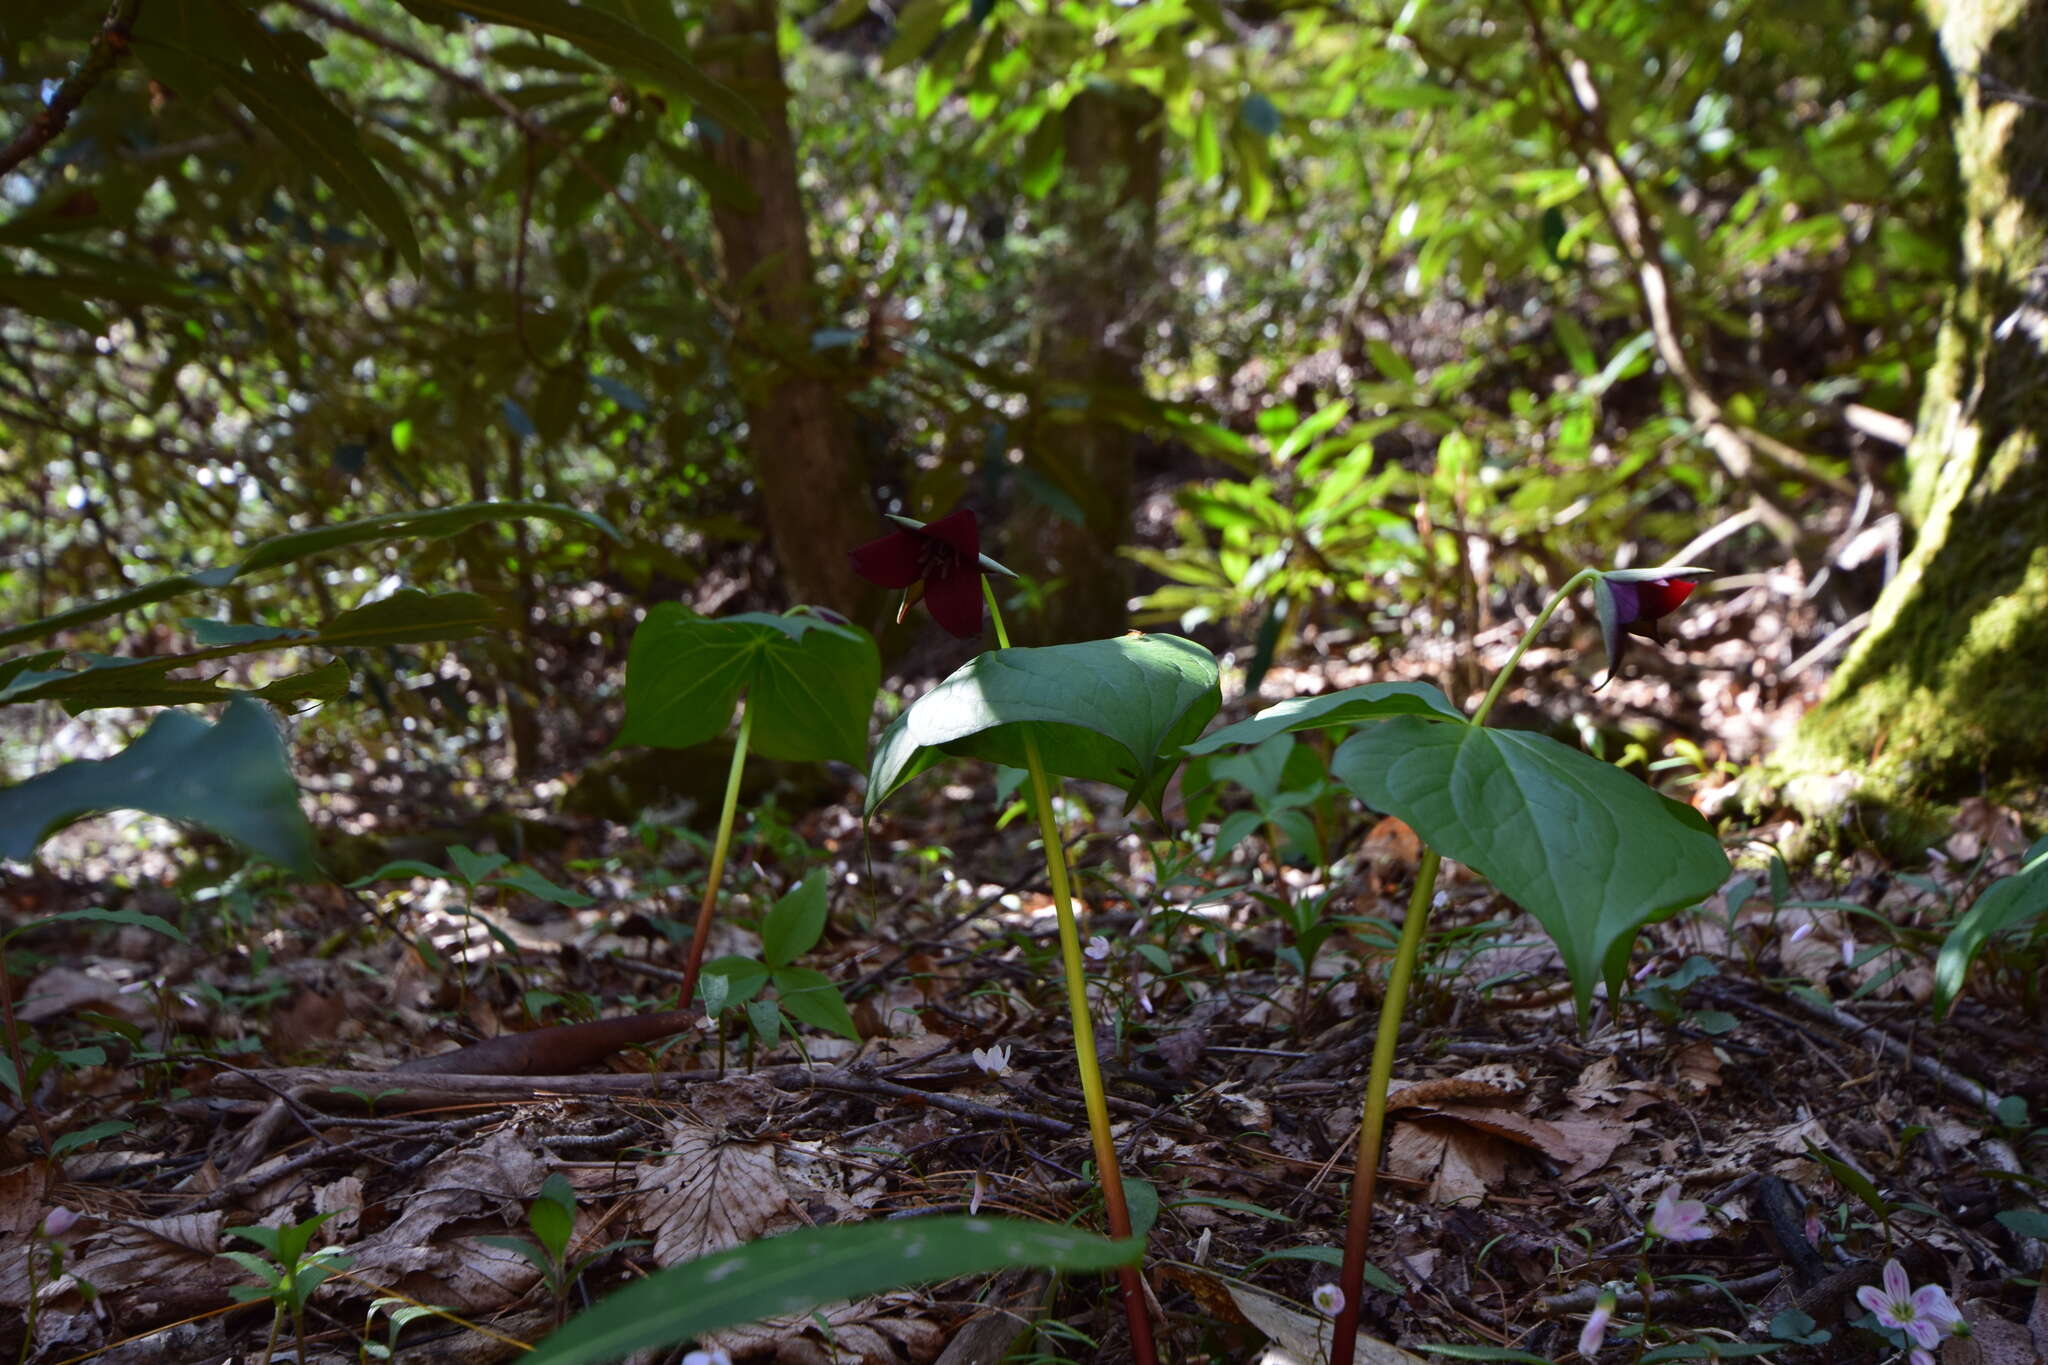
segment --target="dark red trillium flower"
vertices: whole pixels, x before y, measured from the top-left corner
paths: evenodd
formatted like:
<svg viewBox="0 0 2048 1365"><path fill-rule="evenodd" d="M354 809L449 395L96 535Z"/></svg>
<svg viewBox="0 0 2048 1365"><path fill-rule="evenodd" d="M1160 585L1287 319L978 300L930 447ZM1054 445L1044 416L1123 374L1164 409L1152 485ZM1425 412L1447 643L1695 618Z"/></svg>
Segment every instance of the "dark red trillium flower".
<svg viewBox="0 0 2048 1365"><path fill-rule="evenodd" d="M1662 568L1606 571L1595 580L1596 605L1609 664L1606 681L1611 680L1620 663L1628 634L1661 643L1658 621L1684 603L1701 580L1710 576L1710 570L1693 566L1667 566Z"/></svg>
<svg viewBox="0 0 2048 1365"><path fill-rule="evenodd" d="M903 528L849 552L852 566L861 577L883 588L908 590L897 618L900 623L910 606L922 595L939 625L956 637L973 638L981 634L983 611L981 577L987 566L980 555L978 523L972 509L961 508L942 518L920 526L904 519Z"/></svg>

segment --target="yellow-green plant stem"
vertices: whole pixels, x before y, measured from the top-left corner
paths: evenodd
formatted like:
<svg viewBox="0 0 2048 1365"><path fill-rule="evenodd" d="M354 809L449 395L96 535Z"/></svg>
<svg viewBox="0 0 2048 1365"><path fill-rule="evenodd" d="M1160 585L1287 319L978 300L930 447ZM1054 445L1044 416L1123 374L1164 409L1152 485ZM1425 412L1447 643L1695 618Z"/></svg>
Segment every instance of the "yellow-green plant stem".
<svg viewBox="0 0 2048 1365"><path fill-rule="evenodd" d="M707 875L707 884L699 907L680 991L679 1009L691 1008L730 846L745 760L748 752L752 714L749 698L742 698L741 716Z"/></svg>
<svg viewBox="0 0 2048 1365"><path fill-rule="evenodd" d="M1432 904L1441 858L1432 848L1421 859L1381 1008L1356 1154L1345 1245L1338 1284L1344 1299L1335 1323L1329 1365L1352 1365L1363 1285L1366 1247L1375 1198L1377 1169L1383 1142L1387 1100L1401 1020ZM1483 725L1527 649L1563 601L1598 572L1587 568L1572 576L1550 599L1527 630L1471 717L1472 726Z"/></svg>
<svg viewBox="0 0 2048 1365"><path fill-rule="evenodd" d="M1530 626L1501 670L1471 718L1471 723L1476 726L1484 725L1491 711L1524 654L1561 604L1583 584L1597 576L1598 570L1587 568L1576 573L1551 597Z"/></svg>
<svg viewBox="0 0 2048 1365"><path fill-rule="evenodd" d="M1403 1012L1434 894L1441 858L1434 849L1426 849L1420 862L1380 1014L1355 1160L1345 1247L1338 1281L1344 1300L1336 1321L1331 1357L1332 1365L1349 1365L1353 1355L1364 1279L1365 1252L1376 1190L1377 1167L1382 1146L1389 1085Z"/></svg>
<svg viewBox="0 0 2048 1365"><path fill-rule="evenodd" d="M1111 1236L1126 1239L1132 1230L1107 1104L1086 991L1085 966L1062 837L1055 816L1050 781L1034 738L1027 734L1024 741L1031 795L1044 852L1057 921L1077 1069ZM1128 1266L1119 1272L1135 1360L1141 1365L1151 1365L1155 1358L1147 1310L1136 1270ZM1011 648L1001 612L986 576L981 583L1000 649Z"/></svg>

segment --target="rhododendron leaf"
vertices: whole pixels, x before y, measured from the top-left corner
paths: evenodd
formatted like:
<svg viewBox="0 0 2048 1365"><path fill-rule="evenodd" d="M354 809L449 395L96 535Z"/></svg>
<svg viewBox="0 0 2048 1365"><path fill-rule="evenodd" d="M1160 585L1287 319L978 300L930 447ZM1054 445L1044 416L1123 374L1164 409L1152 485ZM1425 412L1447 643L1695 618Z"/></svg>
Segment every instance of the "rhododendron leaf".
<svg viewBox="0 0 2048 1365"><path fill-rule="evenodd" d="M1723 884L1730 868L1718 841L1697 811L1663 797L1637 779L1542 735L1427 720L1408 715L1369 726L1337 748L1331 772L1373 809L1400 817L1435 850L1480 872L1542 924L1563 955L1582 1020L1600 981L1618 998L1638 928L1699 901Z"/></svg>

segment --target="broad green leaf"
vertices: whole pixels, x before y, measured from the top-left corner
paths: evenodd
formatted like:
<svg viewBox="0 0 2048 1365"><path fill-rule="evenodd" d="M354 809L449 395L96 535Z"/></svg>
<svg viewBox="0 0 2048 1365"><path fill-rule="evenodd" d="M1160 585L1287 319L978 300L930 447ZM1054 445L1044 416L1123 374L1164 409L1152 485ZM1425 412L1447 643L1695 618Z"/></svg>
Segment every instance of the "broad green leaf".
<svg viewBox="0 0 2048 1365"><path fill-rule="evenodd" d="M777 967L770 974L776 989L776 1000L782 1010L799 1021L858 1043L860 1036L835 983L821 972L804 967Z"/></svg>
<svg viewBox="0 0 2048 1365"><path fill-rule="evenodd" d="M1072 1272L1104 1271L1134 1262L1142 1250L1141 1240L1114 1241L1066 1227L1008 1219L938 1216L910 1220L808 1228L747 1244L653 1274L611 1295L568 1323L525 1357L525 1365L599 1365L639 1351L665 1348L716 1329L804 1311L820 1303L860 1298L892 1289L1012 1267L1042 1267Z"/></svg>
<svg viewBox="0 0 2048 1365"><path fill-rule="evenodd" d="M144 928L181 942L189 941L181 929L159 916L131 909L110 910L99 906L61 912L24 923L0 933L0 943L28 930L49 924L64 922L97 922Z"/></svg>
<svg viewBox="0 0 2048 1365"><path fill-rule="evenodd" d="M762 952L764 960L772 967L784 967L815 946L823 932L827 917L827 877L823 868L814 870L780 899L765 918L762 929Z"/></svg>
<svg viewBox="0 0 2048 1365"><path fill-rule="evenodd" d="M1401 715L1418 715L1464 721L1465 717L1437 688L1425 683L1398 682L1357 686L1317 696L1299 697L1275 704L1252 717L1207 734L1184 748L1189 756L1208 754L1230 745L1254 745L1277 733L1346 726Z"/></svg>
<svg viewBox="0 0 2048 1365"><path fill-rule="evenodd" d="M866 808L870 813L925 765L920 750L938 750L1018 768L1027 767L1026 740L1034 739L1049 774L1110 783L1157 811L1159 796L1178 761L1180 748L1197 735L1220 704L1216 659L1204 648L1182 637L1137 635L1065 645L999 650L979 655L907 708L879 745L870 772Z"/></svg>
<svg viewBox="0 0 2048 1365"><path fill-rule="evenodd" d="M615 68L648 74L681 93L724 126L753 137L764 136L764 126L754 108L730 88L713 79L670 44L622 18L592 5L577 5L564 0L410 0L415 8L512 26L566 40L592 58Z"/></svg>
<svg viewBox="0 0 2048 1365"><path fill-rule="evenodd" d="M898 11L894 35L882 55L882 71L887 72L902 67L922 55L938 35L952 4L952 0L911 0Z"/></svg>
<svg viewBox="0 0 2048 1365"><path fill-rule="evenodd" d="M544 901L569 908L584 908L595 903L592 896L561 886L529 867L515 866L493 880L492 886L509 887Z"/></svg>
<svg viewBox="0 0 2048 1365"><path fill-rule="evenodd" d="M704 618L681 604L666 603L655 606L636 630L629 652L625 688L626 718L618 743L687 749L724 731L743 692L751 713L751 747L767 757L796 761L835 759L858 765L867 750L868 724L880 678L879 657L872 639L855 627L832 624L801 610L783 615L747 614L724 618Z"/></svg>
<svg viewBox="0 0 2048 1365"><path fill-rule="evenodd" d="M1587 1015L1596 983L1605 980L1612 998L1620 998L1631 947L1639 927L1703 899L1726 880L1730 868L1718 841L1696 811L1661 796L1635 778L1544 736L1405 716L1373 724L1341 745L1332 760L1333 775L1370 807L1402 818L1436 851L1476 869L1542 923L1564 958L1581 1018Z"/></svg>
<svg viewBox="0 0 2048 1365"><path fill-rule="evenodd" d="M450 847L448 851L451 863L461 880L474 887L483 884L493 873L508 865L510 859L500 852L479 853L464 845L458 844Z"/></svg>
<svg viewBox="0 0 2048 1365"><path fill-rule="evenodd" d="M88 814L131 809L210 829L303 876L314 873L313 843L276 728L260 703L239 699L228 704L218 723L211 726L187 712L160 714L141 737L112 759L74 761L0 792L0 857L27 861L46 836Z"/></svg>
<svg viewBox="0 0 2048 1365"><path fill-rule="evenodd" d="M315 632L296 627L259 624L242 624L197 617L184 617L180 621L202 647L229 645L261 644L310 638Z"/></svg>
<svg viewBox="0 0 2048 1365"><path fill-rule="evenodd" d="M387 879L399 876L437 880L448 880L448 875L445 870L419 860L404 859L389 862L371 873L348 884L353 889L359 889Z"/></svg>
<svg viewBox="0 0 2048 1365"><path fill-rule="evenodd" d="M105 1138L133 1130L136 1124L125 1120L103 1120L83 1128L65 1133L54 1140L51 1147L51 1157L57 1157Z"/></svg>
<svg viewBox="0 0 2048 1365"><path fill-rule="evenodd" d="M358 544L401 539L446 537L486 522L536 517L567 525L582 525L618 540L618 533L604 518L554 503L526 501L468 503L436 510L395 512L291 532L259 543L242 563L163 579L114 596L85 603L52 616L0 631L0 647L52 636L59 632L202 588L222 588L248 575L325 551Z"/></svg>
<svg viewBox="0 0 2048 1365"><path fill-rule="evenodd" d="M1935 967L1934 1009L1938 1018L1945 1015L1963 989L1970 965L1986 944L2048 914L2048 838L2030 848L2020 870L1986 888L1951 929L1940 950Z"/></svg>
<svg viewBox="0 0 2048 1365"><path fill-rule="evenodd" d="M466 592L431 593L407 587L377 601L342 613L323 626L311 640L294 642L335 649L420 643L468 638L483 633L499 623L499 612L482 595Z"/></svg>

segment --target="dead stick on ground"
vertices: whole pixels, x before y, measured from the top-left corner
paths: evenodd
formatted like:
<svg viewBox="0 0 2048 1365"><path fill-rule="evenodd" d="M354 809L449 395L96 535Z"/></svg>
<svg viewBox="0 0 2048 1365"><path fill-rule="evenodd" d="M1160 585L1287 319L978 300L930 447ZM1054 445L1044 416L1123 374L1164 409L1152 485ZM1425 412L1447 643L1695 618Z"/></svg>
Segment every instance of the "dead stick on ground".
<svg viewBox="0 0 2048 1365"><path fill-rule="evenodd" d="M1652 1308L1658 1310L1682 1307L1717 1301L1729 1293L1738 1298L1757 1291L1768 1291L1782 1280L1784 1271L1775 1269L1736 1280L1706 1284L1691 1284L1676 1289L1655 1291L1651 1299ZM1598 1301L1603 1286L1589 1285L1576 1290L1539 1300L1538 1307L1545 1316L1558 1316L1591 1311ZM1639 1290L1625 1289L1616 1294L1616 1308L1626 1310L1640 1310L1644 1298Z"/></svg>

